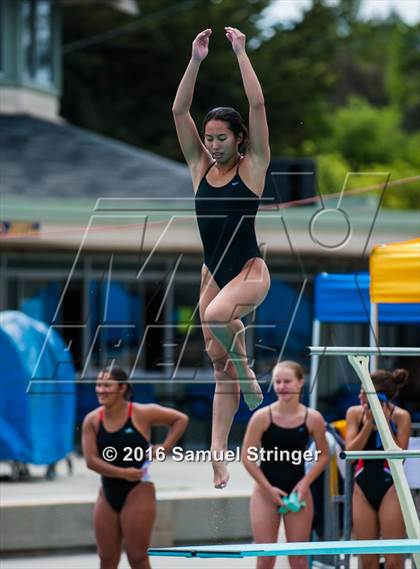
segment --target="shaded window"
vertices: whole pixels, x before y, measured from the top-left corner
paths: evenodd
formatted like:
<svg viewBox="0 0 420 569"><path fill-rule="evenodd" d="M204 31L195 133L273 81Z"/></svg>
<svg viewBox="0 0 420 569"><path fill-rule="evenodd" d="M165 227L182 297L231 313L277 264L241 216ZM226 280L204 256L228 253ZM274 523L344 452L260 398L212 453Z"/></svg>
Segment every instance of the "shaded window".
<svg viewBox="0 0 420 569"><path fill-rule="evenodd" d="M265 183L264 198L273 198L275 203L281 203L313 197L315 194L315 179L316 167L313 159L305 158L292 159L281 157L273 157L271 161L268 169Z"/></svg>
<svg viewBox="0 0 420 569"><path fill-rule="evenodd" d="M41 280L32 280L28 278L11 279L9 286L9 295L8 302L11 307L21 311L32 318L50 325L58 326L57 330L71 353L76 369L81 369L83 364L82 345L82 336L84 332L83 323L83 289L81 280L74 280L66 287L64 296L62 296L64 283L59 281Z"/></svg>
<svg viewBox="0 0 420 569"><path fill-rule="evenodd" d="M15 287L16 292L12 306L17 309L23 312L32 318L43 322L48 325L52 324L54 315L58 306L60 295L61 283L55 281L41 280L32 280L28 278L22 278L12 282L12 288ZM61 320L60 315L53 323L59 323Z"/></svg>
<svg viewBox="0 0 420 569"><path fill-rule="evenodd" d="M108 282L102 282L98 280L92 280L89 286L89 304L88 308L90 327L90 339L92 352L90 356L90 365L96 367L105 367L113 362L129 370L136 361L137 366L147 367L144 354L146 350L139 352L144 331L143 322L145 308L142 293L137 283L125 283L116 281Z"/></svg>
<svg viewBox="0 0 420 569"><path fill-rule="evenodd" d="M22 38L24 58L24 67L27 77L36 83L42 85L51 85L53 81L53 56L52 52L53 42L53 20L52 15L53 9L50 1L46 0L24 0L22 4L22 17L23 21L22 30Z"/></svg>
<svg viewBox="0 0 420 569"><path fill-rule="evenodd" d="M283 360L294 360L304 365L308 362L304 352L304 347L310 345L311 339L312 315L311 299L308 290L300 297L301 283L286 283L277 278L272 278L270 290L264 301L257 309L256 327L254 331L254 354L256 362L256 367L260 379L271 380L271 371L278 359L279 355L283 351Z"/></svg>
<svg viewBox="0 0 420 569"><path fill-rule="evenodd" d="M199 287L199 283L176 283L174 294L174 304L171 321L174 338L174 364L180 368L189 368L196 370L206 364L209 365L210 360L205 356L203 335L202 334L198 306L197 307L200 292ZM187 380L193 376L189 373L185 375L181 372L177 374L177 379L182 379Z"/></svg>

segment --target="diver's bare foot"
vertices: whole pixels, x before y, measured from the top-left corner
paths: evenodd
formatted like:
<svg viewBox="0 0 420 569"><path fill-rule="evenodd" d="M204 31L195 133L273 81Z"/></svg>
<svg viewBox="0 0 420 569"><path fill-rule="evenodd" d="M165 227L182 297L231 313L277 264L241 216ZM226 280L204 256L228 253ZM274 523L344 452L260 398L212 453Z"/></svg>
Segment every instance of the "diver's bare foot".
<svg viewBox="0 0 420 569"><path fill-rule="evenodd" d="M223 489L226 487L230 477L227 467L222 461L214 461L213 459L212 463L214 474L213 482L216 489Z"/></svg>
<svg viewBox="0 0 420 569"><path fill-rule="evenodd" d="M261 389L259 385L254 372L249 367L247 373L248 377L247 380L241 382L241 389L243 393L244 399L246 403L250 410L257 408L263 401L263 394Z"/></svg>

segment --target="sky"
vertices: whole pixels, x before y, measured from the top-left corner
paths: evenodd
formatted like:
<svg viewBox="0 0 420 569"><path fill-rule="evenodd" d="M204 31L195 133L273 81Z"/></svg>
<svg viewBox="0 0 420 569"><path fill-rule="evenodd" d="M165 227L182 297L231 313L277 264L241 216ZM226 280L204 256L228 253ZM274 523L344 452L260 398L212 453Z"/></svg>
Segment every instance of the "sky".
<svg viewBox="0 0 420 569"><path fill-rule="evenodd" d="M397 12L403 20L410 24L418 23L420 19L420 0L362 0L360 16L364 18L377 17L386 17L393 9ZM276 0L266 13L267 23L274 23L277 21L285 22L299 19L300 14L302 9L305 8L311 4L311 0ZM336 0L328 0L332 5L336 4Z"/></svg>

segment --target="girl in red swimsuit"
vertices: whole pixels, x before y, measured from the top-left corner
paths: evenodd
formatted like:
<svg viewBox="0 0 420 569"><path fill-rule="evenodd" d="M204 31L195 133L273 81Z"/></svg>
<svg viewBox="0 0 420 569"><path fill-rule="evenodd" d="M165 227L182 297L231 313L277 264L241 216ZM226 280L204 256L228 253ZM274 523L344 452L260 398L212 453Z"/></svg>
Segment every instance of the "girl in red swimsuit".
<svg viewBox="0 0 420 569"><path fill-rule="evenodd" d="M387 461L371 460L359 460L356 467L352 506L353 516L353 528L357 540L396 539L406 538L404 522L398 498ZM398 369L393 372L382 370L373 372L371 377L397 445L403 449L407 449L411 425L411 419L409 413L391 402L407 379L408 375L406 370ZM375 426L373 416L368 404L366 395L362 388L359 396L360 405L348 408L346 419L347 423L346 450L375 450L383 449L379 434ZM386 559L386 569L403 569L403 555L388 555ZM379 557L374 555L362 555L362 569L379 569Z"/></svg>
<svg viewBox="0 0 420 569"><path fill-rule="evenodd" d="M123 540L131 569L150 569L147 552L155 515L156 506L154 485L150 479L146 464L158 451L160 455L169 452L186 429L188 418L183 413L154 404L143 405L129 401L132 391L127 375L123 369L114 365L104 370L99 374L96 385L96 392L101 406L87 415L84 420L82 430L82 444L87 466L101 475L102 483L94 510L94 524L101 569L118 569ZM152 426L167 425L169 430L163 443L156 448L149 444Z"/></svg>

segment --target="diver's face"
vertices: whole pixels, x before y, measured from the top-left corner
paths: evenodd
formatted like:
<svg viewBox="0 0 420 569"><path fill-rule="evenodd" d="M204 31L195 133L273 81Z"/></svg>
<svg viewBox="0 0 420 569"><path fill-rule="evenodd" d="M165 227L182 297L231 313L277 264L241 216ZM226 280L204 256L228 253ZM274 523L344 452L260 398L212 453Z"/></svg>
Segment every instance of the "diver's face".
<svg viewBox="0 0 420 569"><path fill-rule="evenodd" d="M229 162L230 159L238 154L238 146L242 141L243 135L236 136L230 128L227 122L220 120L210 120L205 127L204 139L205 145L215 161L222 164Z"/></svg>

